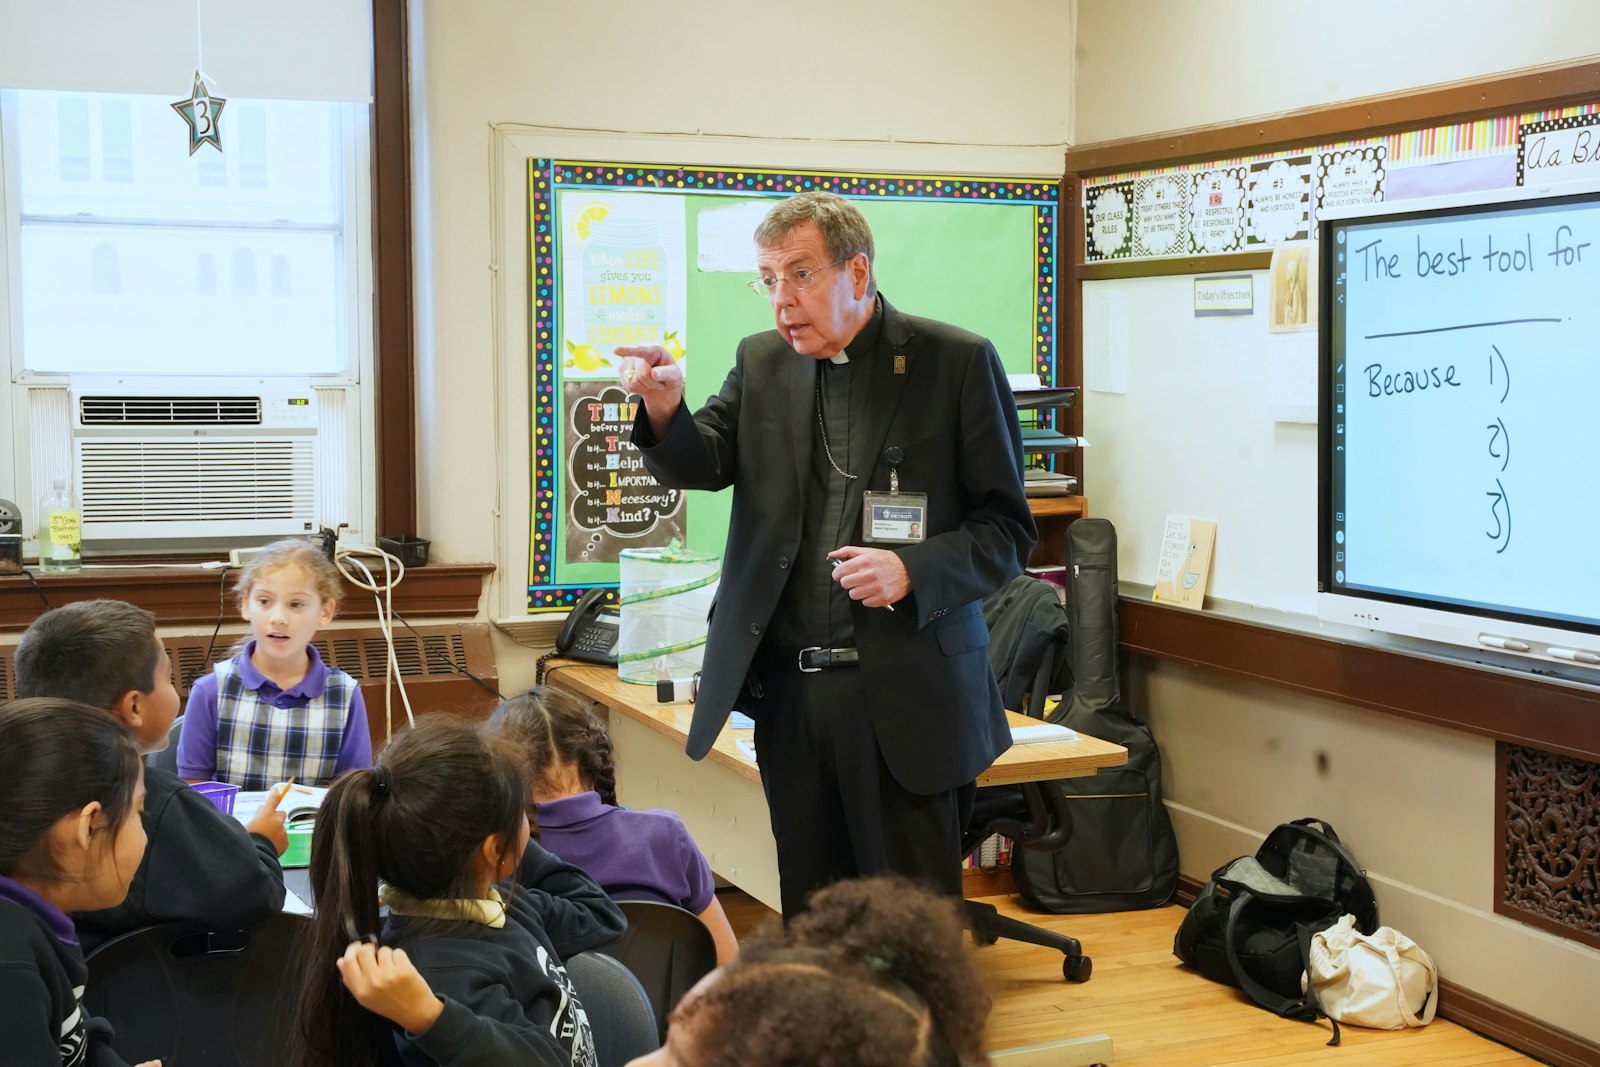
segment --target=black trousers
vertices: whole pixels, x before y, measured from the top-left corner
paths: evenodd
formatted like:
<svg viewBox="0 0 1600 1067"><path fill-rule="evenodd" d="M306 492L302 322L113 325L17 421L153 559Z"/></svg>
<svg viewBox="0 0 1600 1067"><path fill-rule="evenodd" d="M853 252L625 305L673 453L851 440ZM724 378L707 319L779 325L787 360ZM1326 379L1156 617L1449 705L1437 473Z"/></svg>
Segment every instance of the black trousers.
<svg viewBox="0 0 1600 1067"><path fill-rule="evenodd" d="M783 914L787 920L803 911L812 892L833 882L859 876L898 873L938 892L957 897L962 893L960 839L976 793L974 783L930 795L913 794L901 787L886 767L866 711L867 700L857 668L845 667L803 674L791 654L772 653L759 656L756 674L763 694L747 708L755 721L755 742L776 845Z"/></svg>

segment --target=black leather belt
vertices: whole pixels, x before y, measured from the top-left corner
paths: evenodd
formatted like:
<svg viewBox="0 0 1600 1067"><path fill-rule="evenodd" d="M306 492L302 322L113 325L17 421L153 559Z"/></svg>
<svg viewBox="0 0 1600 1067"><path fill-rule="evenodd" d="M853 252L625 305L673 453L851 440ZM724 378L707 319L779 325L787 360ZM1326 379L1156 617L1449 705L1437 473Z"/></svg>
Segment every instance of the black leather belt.
<svg viewBox="0 0 1600 1067"><path fill-rule="evenodd" d="M825 669L845 667L856 667L859 663L859 654L857 649L852 647L832 648L813 646L799 650L797 658L798 669L802 672L811 673Z"/></svg>

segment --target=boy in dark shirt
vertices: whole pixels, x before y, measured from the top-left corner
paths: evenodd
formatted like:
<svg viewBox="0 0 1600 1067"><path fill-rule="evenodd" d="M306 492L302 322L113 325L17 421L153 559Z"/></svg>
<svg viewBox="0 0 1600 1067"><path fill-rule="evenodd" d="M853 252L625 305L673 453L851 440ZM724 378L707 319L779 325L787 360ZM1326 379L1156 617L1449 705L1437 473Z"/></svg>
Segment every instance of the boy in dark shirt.
<svg viewBox="0 0 1600 1067"><path fill-rule="evenodd" d="M285 891L278 857L287 846L283 816L277 812L278 794L272 792L247 829L171 772L147 766L143 820L149 844L123 904L103 911L77 913L73 917L85 955L115 935L155 923L184 919L216 929L241 928L282 907ZM17 695L67 698L103 708L127 724L143 755L163 749L179 705L167 653L155 633L152 613L118 600L92 600L69 604L42 614L23 635L13 655Z"/></svg>

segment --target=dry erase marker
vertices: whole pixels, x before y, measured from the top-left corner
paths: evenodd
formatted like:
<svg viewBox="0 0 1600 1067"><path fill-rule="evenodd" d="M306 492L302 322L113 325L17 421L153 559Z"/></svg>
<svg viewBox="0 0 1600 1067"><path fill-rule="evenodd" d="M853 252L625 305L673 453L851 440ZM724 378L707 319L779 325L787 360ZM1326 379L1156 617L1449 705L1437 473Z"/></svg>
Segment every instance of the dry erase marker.
<svg viewBox="0 0 1600 1067"><path fill-rule="evenodd" d="M1491 647L1520 652L1530 651L1530 647L1527 643L1515 639L1486 634L1479 634L1478 640L1481 644Z"/></svg>

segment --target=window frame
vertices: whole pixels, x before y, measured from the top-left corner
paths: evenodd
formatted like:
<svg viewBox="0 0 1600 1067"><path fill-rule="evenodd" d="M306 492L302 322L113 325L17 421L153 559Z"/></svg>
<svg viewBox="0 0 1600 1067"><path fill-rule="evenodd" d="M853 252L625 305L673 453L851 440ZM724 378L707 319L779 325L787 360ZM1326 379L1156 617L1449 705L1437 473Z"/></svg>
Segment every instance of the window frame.
<svg viewBox="0 0 1600 1067"><path fill-rule="evenodd" d="M385 535L417 535L416 396L411 177L409 33L406 0L372 0L374 102L370 126L373 140L371 157L373 352L372 408L377 529Z"/></svg>
<svg viewBox="0 0 1600 1067"><path fill-rule="evenodd" d="M386 535L417 535L415 340L413 312L412 222L409 57L409 27L405 0L372 0L373 100L368 127L371 133L369 200L371 213L372 402L367 411L372 429L361 442L371 447L377 530ZM151 571L96 572L94 595L124 595L143 603L136 587L151 582ZM19 618L31 618L38 601L27 577L0 578L0 603L18 602ZM185 614L200 617L203 592L189 593L161 584L184 602L197 601L184 609L152 599L148 605L162 623L179 621ZM456 571L467 576L475 590L494 565L446 565L437 561L419 574L444 579ZM0 463L14 464L11 434L0 433ZM0 419L13 420L10 390L0 388ZM0 312L13 302L4 284L0 284ZM45 575L37 580L48 586L69 579ZM428 598L434 612L446 610L445 602Z"/></svg>

